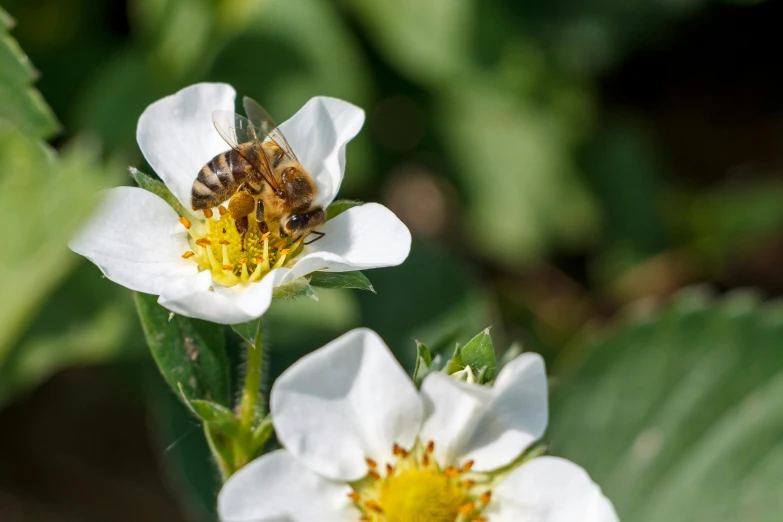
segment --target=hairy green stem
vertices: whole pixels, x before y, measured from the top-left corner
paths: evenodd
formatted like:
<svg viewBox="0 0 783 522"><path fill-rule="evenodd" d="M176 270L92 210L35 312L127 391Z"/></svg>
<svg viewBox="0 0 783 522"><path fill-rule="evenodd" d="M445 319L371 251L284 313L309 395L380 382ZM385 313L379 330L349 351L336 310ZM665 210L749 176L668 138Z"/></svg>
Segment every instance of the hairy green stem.
<svg viewBox="0 0 783 522"><path fill-rule="evenodd" d="M242 433L235 439L235 452L234 473L252 460L254 456L252 440L256 421L263 413L257 414L260 388L263 372L264 357L263 352L263 330L260 321L254 343L248 343L245 375L245 379L239 406L238 416Z"/></svg>
<svg viewBox="0 0 783 522"><path fill-rule="evenodd" d="M260 323L258 331L254 344L248 344L245 379L240 405L240 424L244 430L251 430L256 416L256 409L258 402L259 391L263 372L263 356L262 327Z"/></svg>

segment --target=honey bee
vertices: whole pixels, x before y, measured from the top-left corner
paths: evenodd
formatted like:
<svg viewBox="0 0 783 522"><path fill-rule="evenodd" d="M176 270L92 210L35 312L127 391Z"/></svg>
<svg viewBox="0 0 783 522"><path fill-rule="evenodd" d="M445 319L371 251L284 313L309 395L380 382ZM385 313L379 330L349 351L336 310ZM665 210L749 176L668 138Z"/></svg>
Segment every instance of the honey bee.
<svg viewBox="0 0 783 522"><path fill-rule="evenodd" d="M297 240L312 232L320 237L324 235L313 230L326 221L326 211L315 203L318 193L317 184L299 161L281 131L268 114L257 102L248 97L243 97L243 106L248 118L230 111L214 111L212 117L216 130L232 149L217 155L202 168L192 186L191 200L193 211L210 209L228 201L228 212L235 221L237 231L242 237L243 251L245 236L249 227L249 215L254 217L261 233L270 232L269 223L279 223L279 237Z"/></svg>

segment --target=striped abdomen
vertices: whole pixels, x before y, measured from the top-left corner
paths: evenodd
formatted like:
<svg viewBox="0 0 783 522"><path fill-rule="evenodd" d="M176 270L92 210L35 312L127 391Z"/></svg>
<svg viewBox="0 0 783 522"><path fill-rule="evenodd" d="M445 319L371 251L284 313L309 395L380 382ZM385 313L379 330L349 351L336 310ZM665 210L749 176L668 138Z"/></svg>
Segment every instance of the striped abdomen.
<svg viewBox="0 0 783 522"><path fill-rule="evenodd" d="M217 155L202 168L193 184L192 191L192 210L199 210L215 207L229 199L244 182L251 182L258 184L258 175L253 167L242 156L252 160L256 157L257 153L251 144L244 144L240 146L243 154L241 156L235 149Z"/></svg>

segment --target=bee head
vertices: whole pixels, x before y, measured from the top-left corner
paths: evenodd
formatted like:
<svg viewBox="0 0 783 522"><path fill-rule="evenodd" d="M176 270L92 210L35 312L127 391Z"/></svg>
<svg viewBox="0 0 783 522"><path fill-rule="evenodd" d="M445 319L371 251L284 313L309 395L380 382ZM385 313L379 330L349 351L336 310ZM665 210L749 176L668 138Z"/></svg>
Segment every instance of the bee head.
<svg viewBox="0 0 783 522"><path fill-rule="evenodd" d="M285 237L289 236L296 237L300 237L308 233L313 229L324 223L326 219L326 212L321 208L316 209L305 213L295 213L290 215L286 218L281 220L280 227L280 236Z"/></svg>

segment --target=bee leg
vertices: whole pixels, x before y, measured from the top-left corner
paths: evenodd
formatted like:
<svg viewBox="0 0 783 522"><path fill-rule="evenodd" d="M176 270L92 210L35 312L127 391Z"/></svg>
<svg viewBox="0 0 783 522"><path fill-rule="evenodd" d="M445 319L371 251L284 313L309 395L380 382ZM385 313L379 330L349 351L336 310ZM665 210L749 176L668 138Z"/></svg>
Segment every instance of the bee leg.
<svg viewBox="0 0 783 522"><path fill-rule="evenodd" d="M237 232L241 235L241 251L244 252L245 250L245 239L249 226L248 216L245 216L235 220L235 224Z"/></svg>
<svg viewBox="0 0 783 522"><path fill-rule="evenodd" d="M264 213L264 205L262 200L258 200L257 202L255 214L256 221L258 222L259 231L263 234L269 232L269 228L265 220Z"/></svg>
<svg viewBox="0 0 783 522"><path fill-rule="evenodd" d="M325 236L326 234L322 232L316 231L312 231L311 234L315 234L319 236L316 238L306 242L304 242L304 245L309 245L317 241Z"/></svg>
<svg viewBox="0 0 783 522"><path fill-rule="evenodd" d="M244 183L243 185L245 191L254 196L259 196L262 192L262 188L260 187L257 189L253 188L249 183Z"/></svg>

